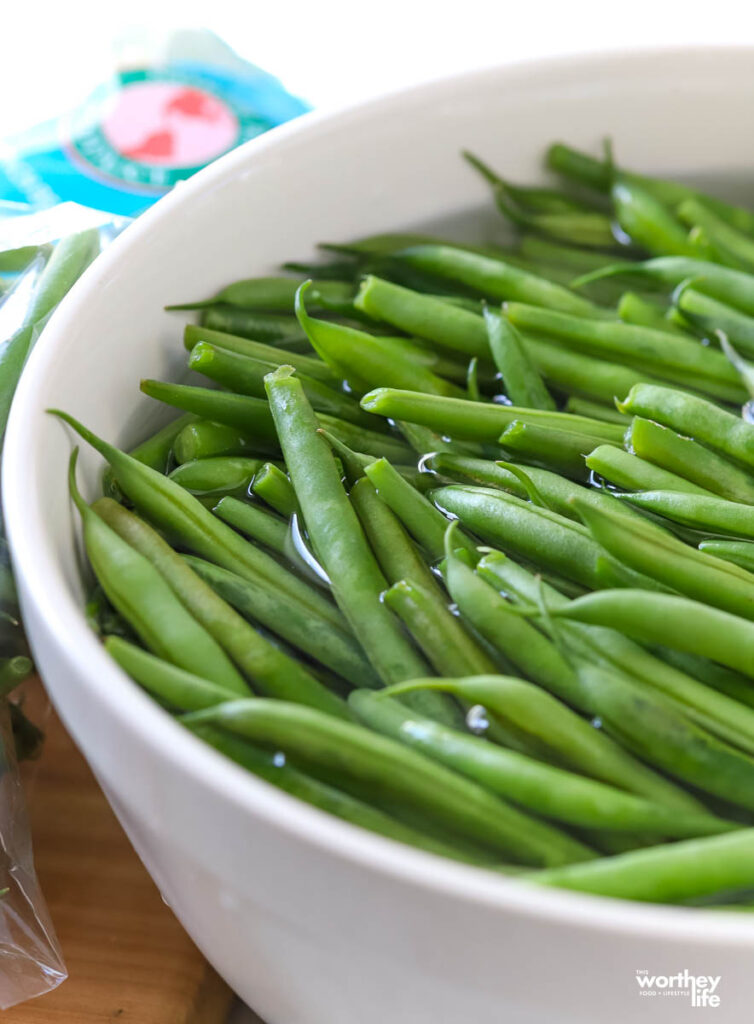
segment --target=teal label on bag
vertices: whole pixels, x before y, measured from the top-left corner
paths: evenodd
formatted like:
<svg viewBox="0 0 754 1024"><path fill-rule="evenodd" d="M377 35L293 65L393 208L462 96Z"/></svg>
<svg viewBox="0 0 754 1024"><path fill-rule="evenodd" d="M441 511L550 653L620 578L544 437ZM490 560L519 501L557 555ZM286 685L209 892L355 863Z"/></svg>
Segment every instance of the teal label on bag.
<svg viewBox="0 0 754 1024"><path fill-rule="evenodd" d="M163 190L186 178L225 152L273 127L275 123L258 114L250 114L226 98L210 92L189 75L177 76L147 69L124 72L94 93L86 104L72 115L64 129L63 142L73 158L83 161L89 173L147 189Z"/></svg>

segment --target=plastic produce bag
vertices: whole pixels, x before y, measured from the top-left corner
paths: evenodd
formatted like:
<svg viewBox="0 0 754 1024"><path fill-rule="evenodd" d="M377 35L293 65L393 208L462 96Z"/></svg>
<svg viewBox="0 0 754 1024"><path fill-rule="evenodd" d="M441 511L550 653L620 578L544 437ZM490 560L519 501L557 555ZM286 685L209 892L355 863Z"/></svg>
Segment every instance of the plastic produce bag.
<svg viewBox="0 0 754 1024"><path fill-rule="evenodd" d="M0 445L3 437L13 395L29 354L56 307L98 253L136 215L176 184L221 154L308 109L273 77L247 62L211 33L197 30L156 38L140 32L119 44L115 73L77 109L0 144ZM39 729L26 718L12 690L33 669L18 609L8 550L0 520L0 1010L52 989L66 977L66 969L34 871L31 845L16 757L34 756L43 738Z"/></svg>

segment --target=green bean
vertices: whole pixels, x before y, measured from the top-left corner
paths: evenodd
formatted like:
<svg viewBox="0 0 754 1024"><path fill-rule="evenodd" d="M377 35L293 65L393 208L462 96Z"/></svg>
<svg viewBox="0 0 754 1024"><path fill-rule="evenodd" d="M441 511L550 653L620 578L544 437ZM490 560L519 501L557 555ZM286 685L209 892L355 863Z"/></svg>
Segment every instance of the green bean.
<svg viewBox="0 0 754 1024"><path fill-rule="evenodd" d="M629 177L619 175L612 183L611 196L619 225L631 240L653 254L691 256L695 255L695 251L688 241L687 233L682 225L663 203Z"/></svg>
<svg viewBox="0 0 754 1024"><path fill-rule="evenodd" d="M129 676L160 701L172 707L186 711L200 710L237 697L238 693L211 682L204 678L154 655L118 636L107 636L103 644L107 652Z"/></svg>
<svg viewBox="0 0 754 1024"><path fill-rule="evenodd" d="M425 588L415 580L403 579L390 587L384 594L384 602L404 623L438 673L452 676L495 673L495 664L475 641L458 618L452 614L445 602L438 598L437 587Z"/></svg>
<svg viewBox="0 0 754 1024"><path fill-rule="evenodd" d="M754 544L746 541L716 540L704 540L699 545L699 550L705 553L731 563L752 573L754 572Z"/></svg>
<svg viewBox="0 0 754 1024"><path fill-rule="evenodd" d="M185 427L193 423L196 418L191 414L185 414L176 418L129 452L132 457L158 471L165 473L170 463L170 459L176 440Z"/></svg>
<svg viewBox="0 0 754 1024"><path fill-rule="evenodd" d="M14 392L27 358L48 318L99 251L99 236L96 228L66 237L58 242L45 266L36 277L21 327L4 343L0 352L0 437L4 432Z"/></svg>
<svg viewBox="0 0 754 1024"><path fill-rule="evenodd" d="M244 434L234 428L207 420L198 420L192 416L191 421L183 426L175 438L173 450L177 463L182 464L214 457L252 457L260 454L260 449L269 451L269 444L261 444L257 439Z"/></svg>
<svg viewBox="0 0 754 1024"><path fill-rule="evenodd" d="M668 317L666 310L632 292L626 292L621 296L617 308L618 316L623 322L640 326L644 326L683 335L686 333L681 327L673 323Z"/></svg>
<svg viewBox="0 0 754 1024"><path fill-rule="evenodd" d="M645 688L659 691L698 723L704 725L720 737L748 751L754 751L754 718L743 708L699 682L684 667L667 664L614 630L568 622L565 627L565 638L571 651L599 665L622 672ZM495 552L479 562L479 574L493 586L512 589L516 596L530 602L536 601L539 597L536 579ZM570 695L562 694L564 699L588 713L599 714L602 709L591 705L590 698L579 691L571 678ZM551 588L545 588L548 605L564 607L564 598ZM552 686L545 686L560 695Z"/></svg>
<svg viewBox="0 0 754 1024"><path fill-rule="evenodd" d="M474 402L462 399L433 396L387 388L378 388L363 397L362 406L371 412L429 427L445 436L467 440L494 443L505 428L515 420L558 429L573 430L594 436L595 443L621 441L624 431L617 425L546 410L530 409L490 403Z"/></svg>
<svg viewBox="0 0 754 1024"><path fill-rule="evenodd" d="M186 724L211 723L285 752L296 759L330 768L362 782L401 805L414 809L451 828L455 834L527 863L561 864L593 856L588 848L548 825L538 822L493 796L482 788L409 748L360 726L342 722L308 709L277 701L254 700L229 702L185 717Z"/></svg>
<svg viewBox="0 0 754 1024"><path fill-rule="evenodd" d="M180 465L169 474L170 478L192 493L201 495L234 494L247 494L252 480L263 464L262 460L237 457L214 457L195 460Z"/></svg>
<svg viewBox="0 0 754 1024"><path fill-rule="evenodd" d="M667 490L683 492L688 494L713 496L712 493L677 475L643 460L637 456L612 445L600 445L586 457L586 464L589 469L603 477L612 484L618 487L630 490Z"/></svg>
<svg viewBox="0 0 754 1024"><path fill-rule="evenodd" d="M490 355L485 326L481 316L449 304L440 298L422 294L370 275L363 280L355 301L356 307L376 319L384 321L409 333L436 343L446 348L471 356L475 355L489 359Z"/></svg>
<svg viewBox="0 0 754 1024"><path fill-rule="evenodd" d="M450 485L430 492L430 497L441 510L460 519L462 524L486 541L589 588L605 586L604 572L614 581L621 579L624 585L630 585L624 570L616 561L604 566L606 554L583 527L569 519L498 490Z"/></svg>
<svg viewBox="0 0 754 1024"><path fill-rule="evenodd" d="M750 888L754 881L754 829L743 829L729 835L692 839L682 842L628 852L581 866L544 871L528 876L535 883L616 898L668 903L740 888Z"/></svg>
<svg viewBox="0 0 754 1024"><path fill-rule="evenodd" d="M274 427L268 405L264 401L246 396L196 386L175 384L151 380L142 380L140 387L143 393L157 400L233 428L258 438L269 446L275 443Z"/></svg>
<svg viewBox="0 0 754 1024"><path fill-rule="evenodd" d="M216 639L193 616L151 562L128 543L102 518L99 510L103 502L120 507L109 499L101 499L96 510L85 503L76 486L75 468L78 449L74 449L70 462L69 477L70 493L82 519L86 551L96 577L111 604L124 617L147 647L159 656L180 667L201 673L207 680L236 694L249 692L247 686Z"/></svg>
<svg viewBox="0 0 754 1024"><path fill-rule="evenodd" d="M340 386L340 377L335 375L331 369L318 358L269 345L242 337L202 327L189 323L184 330L184 345L190 353L199 342L204 342L217 349L221 349L253 359L269 363L275 366L285 364L292 365L298 370L331 386Z"/></svg>
<svg viewBox="0 0 754 1024"><path fill-rule="evenodd" d="M32 660L24 655L18 655L3 659L0 663L0 696L5 697L10 693L33 672L34 668Z"/></svg>
<svg viewBox="0 0 754 1024"><path fill-rule="evenodd" d="M600 268L578 280L579 286L614 276L634 278L647 285L659 288L674 288L687 281L692 281L695 290L750 315L754 315L754 299L752 295L753 278L750 274L709 261L682 257L661 257L637 263L615 263L610 266Z"/></svg>
<svg viewBox="0 0 754 1024"><path fill-rule="evenodd" d="M754 481L749 472L731 463L723 456L708 449L690 438L679 434L671 429L639 416L635 416L626 435L626 446L637 456L685 478L711 492L737 502L754 504Z"/></svg>
<svg viewBox="0 0 754 1024"><path fill-rule="evenodd" d="M256 475L252 483L252 490L255 496L264 501L283 517L288 518L295 514L303 521L303 515L294 489L289 479L283 471L273 464L267 462Z"/></svg>
<svg viewBox="0 0 754 1024"><path fill-rule="evenodd" d="M299 662L283 653L253 629L216 590L213 578L207 581L205 573L196 573L197 561L189 563L179 555L144 521L108 499L100 499L93 507L117 533L150 561L185 607L231 657L258 689L267 695L311 705L331 714L344 715L343 703L328 690ZM265 579L246 579L247 590L258 596L254 618L284 636L295 617L306 622L311 633L335 634L336 627L317 616L309 606L301 605L289 596L281 599L277 586ZM285 615L286 629L279 620Z"/></svg>
<svg viewBox="0 0 754 1024"><path fill-rule="evenodd" d="M38 257L44 257L48 256L49 246L30 245L0 251L0 274L17 274L23 271Z"/></svg>
<svg viewBox="0 0 754 1024"><path fill-rule="evenodd" d="M639 508L693 529L725 535L731 535L754 540L754 509L751 504L738 503L719 497L684 493L671 490L650 490L616 495L616 498L629 502Z"/></svg>
<svg viewBox="0 0 754 1024"><path fill-rule="evenodd" d="M226 304L248 310L281 313L289 313L293 310L295 294L302 281L283 277L261 277L236 281L220 290L212 298L198 302L167 306L167 310L191 310ZM353 296L353 285L347 282L335 281L328 281L318 284L312 295L312 303L323 308L330 308L334 305L348 305Z"/></svg>
<svg viewBox="0 0 754 1024"><path fill-rule="evenodd" d="M203 327L260 341L275 344L282 340L299 339L304 340L302 334L293 315L284 315L246 310L226 304L220 304L201 311L200 322Z"/></svg>
<svg viewBox="0 0 754 1024"><path fill-rule="evenodd" d="M522 256L537 261L562 265L570 268L571 276L575 273L585 274L606 267L624 265L628 268L634 266L633 262L620 259L612 254L600 253L592 249L577 248L572 245L562 244L536 235L524 234L520 241L519 250Z"/></svg>
<svg viewBox="0 0 754 1024"><path fill-rule="evenodd" d="M447 519L428 499L409 484L386 459L380 459L365 468L365 474L375 488L379 497L393 512L415 540L427 553L433 561L443 557L445 532L448 525ZM475 545L463 535L459 535L456 540L475 556Z"/></svg>
<svg viewBox="0 0 754 1024"><path fill-rule="evenodd" d="M379 687L379 680L365 658L353 635L314 615L303 605L280 596L272 585L261 579L254 582L206 561L187 556L185 560L192 570L225 601L245 617L262 624L266 628L354 685Z"/></svg>
<svg viewBox="0 0 754 1024"><path fill-rule="evenodd" d="M516 300L586 316L598 314L598 310L592 303L568 289L545 278L530 273L499 259L481 255L447 245L424 245L404 249L394 254L395 259L426 273L461 283L488 300L497 301Z"/></svg>
<svg viewBox="0 0 754 1024"><path fill-rule="evenodd" d="M682 337L674 333L620 322L591 319L510 302L506 307L506 314L516 327L545 334L560 339L571 347L627 364L676 380L682 384L729 401L741 400L741 390L735 372L721 352L703 346L693 339Z"/></svg>
<svg viewBox="0 0 754 1024"><path fill-rule="evenodd" d="M600 544L616 558L636 571L641 572L692 598L705 601L732 613L754 619L754 575L681 542L662 528L647 521L636 519L626 520L605 508L583 505L575 498L575 506L596 542Z"/></svg>
<svg viewBox="0 0 754 1024"><path fill-rule="evenodd" d="M290 365L281 359L274 363L252 359L214 347L204 342L199 342L192 351L189 360L189 368L198 372L237 393L259 399L265 399L264 376L281 365ZM353 398L304 373L297 371L310 401L316 410L365 427L380 425L361 410Z"/></svg>
<svg viewBox="0 0 754 1024"><path fill-rule="evenodd" d="M677 308L686 320L705 337L714 339L716 330L722 331L734 346L749 357L754 356L754 318L698 291L695 286L680 286L675 298Z"/></svg>
<svg viewBox="0 0 754 1024"><path fill-rule="evenodd" d="M699 226L708 234L714 246L720 249L726 257L732 257L738 269L750 271L754 268L754 240L748 235L729 224L706 204L693 198L682 201L677 210L678 217L689 227Z"/></svg>
<svg viewBox="0 0 754 1024"><path fill-rule="evenodd" d="M364 391L379 385L385 385L443 395L461 395L460 389L401 353L400 348L393 345L385 345L380 338L349 327L310 317L306 312L304 301L307 285L303 285L296 296L296 315L313 348L326 363L349 380L353 374L359 382L364 382Z"/></svg>
<svg viewBox="0 0 754 1024"><path fill-rule="evenodd" d="M506 750L480 739L415 716L395 701L357 689L349 696L349 704L364 724L421 752L531 812L573 826L633 833L647 830L680 838L732 831L736 826L707 814L684 814L625 792L606 784L548 765L515 751ZM442 680L425 680L400 685L391 691L397 693L413 692L414 687L444 688ZM527 684L499 677L502 684Z"/></svg>
<svg viewBox="0 0 754 1024"><path fill-rule="evenodd" d="M688 199L695 199L714 212L728 223L742 231L751 233L754 229L754 215L750 210L735 206L678 182L622 171L620 176L639 186L663 203L669 206L676 206ZM613 180L614 170L609 160L600 161L558 142L549 148L546 159L547 166L570 179L605 193L609 192Z"/></svg>
<svg viewBox="0 0 754 1024"><path fill-rule="evenodd" d="M754 758L726 743L695 723L662 696L636 687L629 678L614 670L608 670L592 665L580 665L577 670L581 683L594 692L594 699L600 703L600 717L604 728L637 756L683 782L703 791L750 810L754 809ZM636 728L632 723L642 721L642 728Z"/></svg>
<svg viewBox="0 0 754 1024"><path fill-rule="evenodd" d="M560 191L547 188L514 186L502 178L477 156L468 151L463 151L461 156L496 190L501 190L515 203L541 213L590 212L593 207Z"/></svg>
<svg viewBox="0 0 754 1024"><path fill-rule="evenodd" d="M677 669L736 701L754 709L754 688L744 676L720 665L698 656L663 646L658 646L653 649L656 655Z"/></svg>
<svg viewBox="0 0 754 1024"><path fill-rule="evenodd" d="M436 578L419 554L399 519L379 496L373 483L364 476L351 487L350 498L369 542L388 583L393 584L406 578L419 583L423 589L438 592Z"/></svg>
<svg viewBox="0 0 754 1024"><path fill-rule="evenodd" d="M524 334L522 338L527 351L547 382L559 390L584 396L613 405L615 396L624 394L637 383L656 380L657 384L663 382L639 369L574 351L534 335ZM603 420L606 416L593 417L589 414L591 419Z"/></svg>
<svg viewBox="0 0 754 1024"><path fill-rule="evenodd" d="M495 188L495 201L500 212L520 228L536 231L559 240L581 245L602 248L609 247L615 243L611 221L604 213L592 209L558 210L539 212L529 212L513 201L506 187L502 185Z"/></svg>
<svg viewBox="0 0 754 1024"><path fill-rule="evenodd" d="M326 597L286 570L271 556L246 542L228 526L221 522L194 497L173 481L140 463L98 437L68 414L55 410L56 414L104 457L113 468L118 485L139 510L169 535L179 538L182 545L202 556L254 581L259 575L273 582L281 592L310 606L313 611L339 626L343 624L342 616Z"/></svg>
<svg viewBox="0 0 754 1024"><path fill-rule="evenodd" d="M399 820L369 803L305 773L287 763L282 763L278 753L261 749L238 736L207 724L184 721L185 725L202 740L249 771L292 796L342 820L393 840L413 846L431 853L467 863L487 866L496 870L504 870L494 855L470 843L460 843L452 837L435 835Z"/></svg>
<svg viewBox="0 0 754 1024"><path fill-rule="evenodd" d="M609 405L604 405L599 401L572 395L568 398L564 411L571 414L599 420L603 419L608 422L627 426L630 418ZM615 391L615 395L623 392Z"/></svg>
<svg viewBox="0 0 754 1024"><path fill-rule="evenodd" d="M525 407L555 410L555 404L543 382L536 365L532 360L520 336L513 326L496 312L485 308L484 315L490 348L495 365L502 376L507 396L513 404Z"/></svg>
<svg viewBox="0 0 754 1024"><path fill-rule="evenodd" d="M751 621L685 597L628 589L616 589L597 592L577 598L564 609L557 608L552 613L595 625L614 627L643 643L662 644L716 661L749 677L754 677L754 626Z"/></svg>
<svg viewBox="0 0 754 1024"><path fill-rule="evenodd" d="M375 421L375 429L368 429L325 414L318 414L317 418L321 427L338 438L351 449L376 458L384 457L399 465L409 465L416 460L411 448L402 441L386 433L377 432L380 428L379 421Z"/></svg>
<svg viewBox="0 0 754 1024"><path fill-rule="evenodd" d="M279 554L286 555L289 535L289 526L286 520L270 513L259 507L231 496L225 496L214 506L213 511L220 519Z"/></svg>
<svg viewBox="0 0 754 1024"><path fill-rule="evenodd" d="M518 459L525 462L532 461L572 479L585 480L588 474L584 458L593 449L593 437L564 430L551 429L514 421L504 430L499 439L500 445Z"/></svg>
<svg viewBox="0 0 754 1024"><path fill-rule="evenodd" d="M397 621L379 599L385 582L356 515L347 498L329 446L318 433L318 424L299 382L291 375L292 371L282 368L267 377L268 396L279 438L314 549L331 581L336 600L351 625L379 676L385 681L394 682L417 674L417 668L424 663L403 635Z"/></svg>

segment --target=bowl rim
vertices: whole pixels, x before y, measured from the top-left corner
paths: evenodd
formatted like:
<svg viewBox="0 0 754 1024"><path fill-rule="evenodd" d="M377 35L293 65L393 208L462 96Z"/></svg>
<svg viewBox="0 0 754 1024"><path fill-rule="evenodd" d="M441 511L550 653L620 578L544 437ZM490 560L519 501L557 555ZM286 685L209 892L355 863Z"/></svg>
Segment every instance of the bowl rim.
<svg viewBox="0 0 754 1024"><path fill-rule="evenodd" d="M632 47L546 58L530 58L444 76L337 109L310 112L268 132L226 154L163 197L116 238L83 275L56 311L30 358L13 401L3 452L2 479L3 506L14 565L21 581L24 598L31 602L60 650L76 650L71 657L90 699L108 704L110 712L162 757L174 763L187 779L304 843L339 858L355 861L365 869L447 897L482 904L490 908L619 935L645 935L707 947L718 943L754 949L754 924L729 913L624 901L537 886L445 859L361 830L303 803L240 768L181 727L131 681L100 645L66 584L61 571L44 542L44 521L29 513L24 500L26 453L33 450L37 382L43 380L56 351L66 344L67 332L85 309L88 295L110 276L124 255L144 244L144 238L199 193L240 172L249 163L285 147L287 140L316 133L323 126L341 126L367 113L387 115L407 102L439 102L461 85L465 87L491 79L513 81L539 74L556 75L579 68L593 75L648 63L687 67L697 59L717 60L721 65L735 59L753 62L754 45L735 44L706 46Z"/></svg>

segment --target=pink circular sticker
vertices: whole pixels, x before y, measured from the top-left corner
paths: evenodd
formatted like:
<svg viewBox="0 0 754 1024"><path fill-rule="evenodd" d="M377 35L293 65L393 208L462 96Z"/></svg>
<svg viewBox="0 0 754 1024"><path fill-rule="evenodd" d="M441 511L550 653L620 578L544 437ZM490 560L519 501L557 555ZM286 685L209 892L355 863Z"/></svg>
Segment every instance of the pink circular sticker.
<svg viewBox="0 0 754 1024"><path fill-rule="evenodd" d="M225 104L204 90L169 82L137 82L123 88L102 122L102 130L107 140L120 155L138 163L173 168L195 167L207 163L232 147L238 139L239 125L236 116Z"/></svg>

